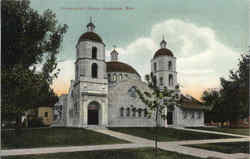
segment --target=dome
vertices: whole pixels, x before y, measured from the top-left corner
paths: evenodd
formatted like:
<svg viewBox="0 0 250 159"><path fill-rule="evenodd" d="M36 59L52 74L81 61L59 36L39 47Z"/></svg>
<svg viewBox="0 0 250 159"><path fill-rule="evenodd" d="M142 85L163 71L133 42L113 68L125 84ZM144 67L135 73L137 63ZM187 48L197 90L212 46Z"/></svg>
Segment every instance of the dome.
<svg viewBox="0 0 250 159"><path fill-rule="evenodd" d="M153 58L155 58L159 56L166 56L164 55L168 56L172 56L173 58L173 54L172 51L166 48L162 48L157 51L155 52L157 53L155 53Z"/></svg>
<svg viewBox="0 0 250 159"><path fill-rule="evenodd" d="M85 32L87 33L83 33L80 37L78 41L79 44L81 41L87 41L88 40L97 42L102 43L103 43L103 42L100 36L97 34L93 32Z"/></svg>
<svg viewBox="0 0 250 159"><path fill-rule="evenodd" d="M130 73L134 73L138 75L140 77L139 73L131 66L127 64L120 62L116 61L113 61L105 63L107 64L107 72L123 72Z"/></svg>

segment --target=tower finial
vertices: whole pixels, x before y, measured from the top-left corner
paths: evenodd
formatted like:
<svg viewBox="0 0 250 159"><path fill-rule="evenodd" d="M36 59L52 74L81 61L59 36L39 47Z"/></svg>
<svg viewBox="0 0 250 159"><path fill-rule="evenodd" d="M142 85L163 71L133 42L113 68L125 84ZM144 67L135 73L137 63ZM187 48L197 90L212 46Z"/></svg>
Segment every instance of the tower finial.
<svg viewBox="0 0 250 159"><path fill-rule="evenodd" d="M92 16L90 16L90 21L87 25L87 28L89 32L93 32L95 28L95 26L92 22Z"/></svg>
<svg viewBox="0 0 250 159"><path fill-rule="evenodd" d="M119 53L115 50L117 46L115 45L113 45L113 51L111 53L111 61L118 61L118 55Z"/></svg>
<svg viewBox="0 0 250 159"><path fill-rule="evenodd" d="M166 43L165 39L164 34L163 34L161 43L160 44L161 48L166 48L167 41Z"/></svg>

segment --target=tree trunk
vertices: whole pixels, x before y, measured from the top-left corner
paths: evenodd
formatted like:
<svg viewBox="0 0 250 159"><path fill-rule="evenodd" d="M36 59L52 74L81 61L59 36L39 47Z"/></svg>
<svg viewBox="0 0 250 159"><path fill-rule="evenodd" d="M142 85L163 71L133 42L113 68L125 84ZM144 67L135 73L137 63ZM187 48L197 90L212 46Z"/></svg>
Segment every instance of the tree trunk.
<svg viewBox="0 0 250 159"><path fill-rule="evenodd" d="M21 113L19 112L17 112L16 117L16 123L15 127L16 135L20 135L21 131Z"/></svg>
<svg viewBox="0 0 250 159"><path fill-rule="evenodd" d="M155 159L157 159L158 143L158 110L159 112L158 107L157 105L156 114L156 121L155 134Z"/></svg>

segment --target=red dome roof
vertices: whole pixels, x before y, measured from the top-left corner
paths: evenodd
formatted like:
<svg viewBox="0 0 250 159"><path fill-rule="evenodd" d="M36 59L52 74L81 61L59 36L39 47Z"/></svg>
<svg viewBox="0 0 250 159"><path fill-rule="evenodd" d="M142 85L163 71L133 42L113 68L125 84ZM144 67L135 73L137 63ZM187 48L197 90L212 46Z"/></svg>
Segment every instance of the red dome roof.
<svg viewBox="0 0 250 159"><path fill-rule="evenodd" d="M162 48L157 51L155 52L157 53L155 53L153 58L155 58L159 56L172 56L173 58L173 54L172 51L166 48Z"/></svg>
<svg viewBox="0 0 250 159"><path fill-rule="evenodd" d="M93 32L85 32L87 33L83 33L80 37L78 41L78 43L82 41L84 41L88 40L97 42L102 43L103 43L103 42L100 36L97 34Z"/></svg>
<svg viewBox="0 0 250 159"><path fill-rule="evenodd" d="M116 61L112 61L110 62L106 62L107 66L107 72L123 72L130 73L134 73L138 75L140 77L139 73L131 66L127 64L120 62Z"/></svg>

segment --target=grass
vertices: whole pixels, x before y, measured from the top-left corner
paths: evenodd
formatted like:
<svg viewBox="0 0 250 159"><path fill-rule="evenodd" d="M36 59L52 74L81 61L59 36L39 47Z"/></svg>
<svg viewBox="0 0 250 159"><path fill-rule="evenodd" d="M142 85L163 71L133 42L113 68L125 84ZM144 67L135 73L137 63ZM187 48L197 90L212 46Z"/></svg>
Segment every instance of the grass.
<svg viewBox="0 0 250 159"><path fill-rule="evenodd" d="M77 152L63 153L53 154L39 155L21 156L5 157L2 159L154 159L154 153L152 148L140 148L138 149L132 149L112 150L95 151L83 152ZM157 159L201 159L199 158L185 155L167 151L159 150Z"/></svg>
<svg viewBox="0 0 250 159"><path fill-rule="evenodd" d="M233 154L234 153L249 153L249 145L250 143L248 142L232 142L230 143L217 143L205 144L189 145L188 146L197 148L206 149L208 150L220 152ZM187 146L186 144L185 146Z"/></svg>
<svg viewBox="0 0 250 159"><path fill-rule="evenodd" d="M234 134L243 135L250 136L250 132L249 128L227 128L211 127L191 127L189 128L202 130L215 131L219 132L230 133Z"/></svg>
<svg viewBox="0 0 250 159"><path fill-rule="evenodd" d="M184 130L175 129L171 128L158 128L158 141L171 141L190 140L197 140L210 139L229 138L233 138L235 137L213 134L203 133L190 131ZM155 132L155 128L145 128L138 127L134 128L109 128L112 130L120 132L129 134L140 137L145 138L152 140L154 139Z"/></svg>
<svg viewBox="0 0 250 159"><path fill-rule="evenodd" d="M15 135L14 131L2 131L2 137L1 135L2 144L2 148L5 149L10 149L27 148L44 147L67 146L93 145L108 144L112 144L127 143L129 142L125 141L106 135L89 130L85 129L75 128L44 128L42 129L28 129L22 130L21 134L19 135Z"/></svg>

